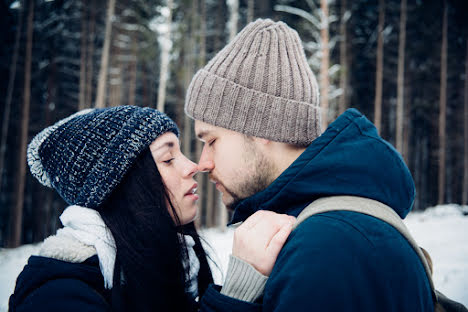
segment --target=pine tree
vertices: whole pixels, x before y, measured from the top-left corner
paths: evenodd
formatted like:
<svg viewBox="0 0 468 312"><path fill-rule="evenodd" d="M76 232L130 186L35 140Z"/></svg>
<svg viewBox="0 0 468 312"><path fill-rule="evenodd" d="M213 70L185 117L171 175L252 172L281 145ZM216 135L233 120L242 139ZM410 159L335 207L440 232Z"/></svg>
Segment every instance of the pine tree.
<svg viewBox="0 0 468 312"><path fill-rule="evenodd" d="M26 180L26 153L28 141L29 120L29 116L31 96L31 74L32 52L33 39L34 21L34 0L28 0L23 3L28 4L27 32L26 47L24 83L24 92L22 112L20 138L20 148L18 162L19 162L18 166L16 186L15 197L15 204L11 213L11 229L9 243L9 247L15 247L19 246L21 242L22 222L24 198L24 192Z"/></svg>
<svg viewBox="0 0 468 312"><path fill-rule="evenodd" d="M446 104L447 80L447 34L448 14L448 10L446 0L444 0L442 32L441 55L441 69L440 80L439 121L439 153L438 194L438 204L443 204L445 199L446 163L445 165L446 153L446 110L447 102Z"/></svg>

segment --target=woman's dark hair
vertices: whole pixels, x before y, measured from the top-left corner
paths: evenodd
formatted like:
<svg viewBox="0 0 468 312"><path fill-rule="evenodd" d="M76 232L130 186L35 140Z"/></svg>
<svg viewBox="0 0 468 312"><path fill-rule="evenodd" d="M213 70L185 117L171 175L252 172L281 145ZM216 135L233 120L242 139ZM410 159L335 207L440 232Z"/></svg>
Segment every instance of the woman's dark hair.
<svg viewBox="0 0 468 312"><path fill-rule="evenodd" d="M185 284L188 274L182 262L188 255L185 240L177 233L190 234L196 242L195 251L200 260L199 283L199 296L201 296L212 279L205 252L201 246L200 240L193 224L181 226L174 207L171 203L166 188L148 147L139 156L118 186L102 206L99 211L105 223L113 235L116 245L116 261L112 294L113 308L123 305L125 310L140 311L188 311L196 309L195 303L189 294L185 293ZM176 220L174 221L168 210L167 202Z"/></svg>

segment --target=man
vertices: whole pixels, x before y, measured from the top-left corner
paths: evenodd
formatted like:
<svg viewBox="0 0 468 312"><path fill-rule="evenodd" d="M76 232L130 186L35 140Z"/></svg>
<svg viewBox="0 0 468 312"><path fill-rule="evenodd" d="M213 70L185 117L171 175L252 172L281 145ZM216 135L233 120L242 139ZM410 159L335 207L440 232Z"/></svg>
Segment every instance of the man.
<svg viewBox="0 0 468 312"><path fill-rule="evenodd" d="M210 178L222 194L223 203L234 212L232 223L243 221L257 210L267 210L297 216L306 206L320 199L335 206L379 207L386 204L403 219L412 208L415 190L411 174L396 150L379 136L374 126L356 110L350 109L334 121L322 135L320 127L319 95L316 80L308 65L297 33L285 24L266 20L257 20L247 26L203 68L195 74L187 93L185 111L195 122L195 133L205 143L199 163L200 169L209 172ZM365 214L347 211L334 211L311 216L304 221L292 232L280 253L264 289L263 310L271 311L433 311L430 285L422 263L408 242L395 228L380 220ZM218 307L226 307L234 302L212 287L204 297L217 298Z"/></svg>

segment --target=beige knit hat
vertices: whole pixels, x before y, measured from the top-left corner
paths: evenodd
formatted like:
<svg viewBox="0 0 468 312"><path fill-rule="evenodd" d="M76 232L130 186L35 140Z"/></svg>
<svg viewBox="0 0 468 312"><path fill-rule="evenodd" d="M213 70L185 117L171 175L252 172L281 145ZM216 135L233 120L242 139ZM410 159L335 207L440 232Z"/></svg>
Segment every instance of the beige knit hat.
<svg viewBox="0 0 468 312"><path fill-rule="evenodd" d="M306 146L321 134L320 123L319 93L316 79L308 64L297 32L282 22L274 22L269 19L258 19L247 26L203 68L196 73L188 89L185 104L185 112L191 118L249 135L277 141Z"/></svg>

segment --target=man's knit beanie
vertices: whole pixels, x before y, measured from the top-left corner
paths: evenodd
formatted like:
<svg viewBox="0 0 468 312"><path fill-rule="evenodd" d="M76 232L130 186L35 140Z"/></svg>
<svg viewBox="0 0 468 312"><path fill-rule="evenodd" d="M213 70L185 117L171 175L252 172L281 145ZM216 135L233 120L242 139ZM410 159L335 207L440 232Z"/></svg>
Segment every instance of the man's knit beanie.
<svg viewBox="0 0 468 312"><path fill-rule="evenodd" d="M274 22L269 19L258 19L247 26L203 68L198 71L193 78L187 92L185 107L186 114L193 119L253 136L269 139L275 141L307 146L321 134L320 123L319 93L316 79L308 64L297 32L282 22Z"/></svg>
<svg viewBox="0 0 468 312"><path fill-rule="evenodd" d="M44 185L54 188L68 204L81 206L96 209L105 201L122 179L142 151L150 145L157 137L166 132L171 131L177 135L179 131L175 123L164 114L154 109L131 106L120 106L111 108L97 109L87 109L74 114L41 131L31 142L28 147L27 158L32 174Z"/></svg>

